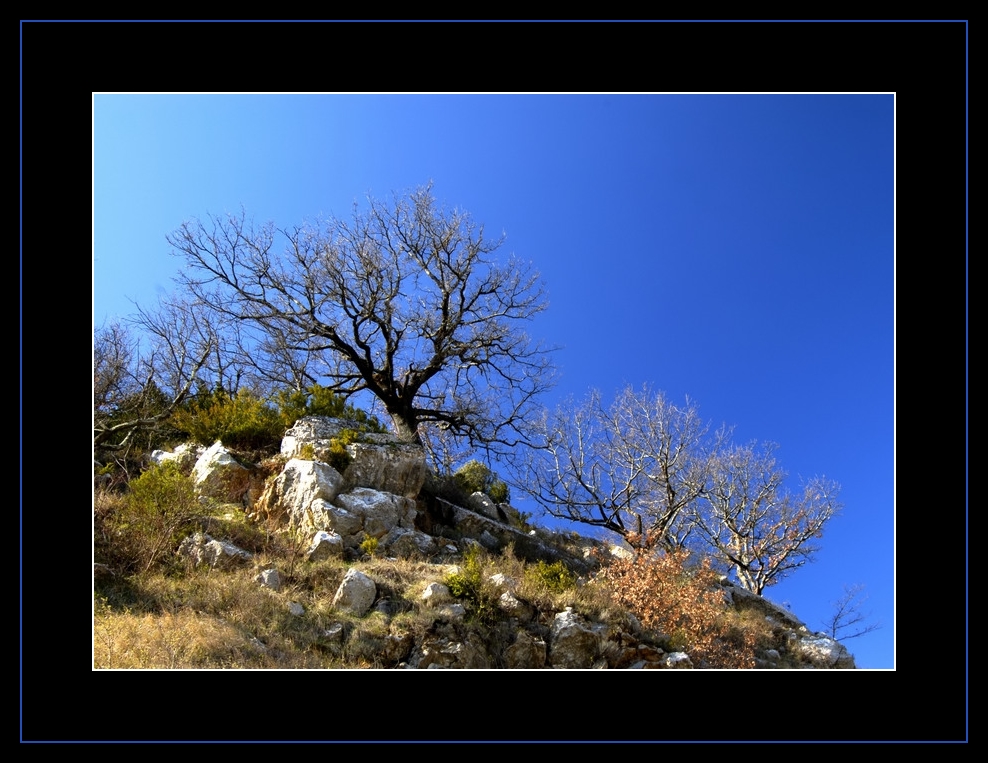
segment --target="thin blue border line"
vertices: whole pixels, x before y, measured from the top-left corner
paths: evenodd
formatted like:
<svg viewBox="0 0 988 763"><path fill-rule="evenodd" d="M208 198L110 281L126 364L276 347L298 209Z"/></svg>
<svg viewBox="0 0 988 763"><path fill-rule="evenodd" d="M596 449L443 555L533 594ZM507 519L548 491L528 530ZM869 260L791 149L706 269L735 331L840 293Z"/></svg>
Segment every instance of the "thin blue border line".
<svg viewBox="0 0 988 763"><path fill-rule="evenodd" d="M118 740L24 740L23 735L23 30L23 23L85 22L81 20L22 20L19 32L19 353L19 499L21 519L19 530L20 573L19 590L19 693L20 697L19 720L19 735L21 743L66 744L94 743L151 744L226 744L235 740L138 741ZM969 531L969 487L967 477L969 473L969 324L969 169L969 19L892 20L899 23L951 23L962 22L965 26L965 536ZM256 740L251 743L290 744L348 744L375 741L380 744L558 744L577 740L340 740L310 741ZM790 743L803 744L836 744L857 743L886 744L897 740L704 740L706 744ZM914 740L914 743L967 743L969 735L969 675L965 675L965 740ZM694 740L583 740L581 744L668 744ZM733 23L842 23L838 20L722 20ZM969 613L965 610L965 664L969 667ZM888 20L852 20L856 23L888 23ZM965 547L965 570L969 571L969 550ZM969 600L969 581L965 575L965 598ZM719 20L700 20L715 23ZM671 20L685 23L689 20ZM215 23L205 20L198 23Z"/></svg>
<svg viewBox="0 0 988 763"><path fill-rule="evenodd" d="M426 740L355 740L77 740L22 740L22 743L66 744L202 744L237 744L241 743L260 744L396 744L449 744L453 745L462 744L599 744L604 745L627 744L788 744L890 744L902 742L896 739L874 740L683 740L579 740L568 739L548 740L453 740L444 739ZM966 740L910 740L909 744L966 744Z"/></svg>
<svg viewBox="0 0 988 763"><path fill-rule="evenodd" d="M969 538L969 312L969 25L965 22L965 538ZM965 739L969 738L969 641L970 637L969 606L969 545L965 544L965 551L965 618L965 665L967 669L965 673Z"/></svg>
<svg viewBox="0 0 988 763"><path fill-rule="evenodd" d="M18 281L19 303L19 350L19 368L18 372L19 388L19 425L18 429L19 449L19 609L19 694L20 698L19 719L19 737L23 742L23 645L24 641L23 626L24 619L23 612L24 551L23 546L23 492L24 488L23 469L24 452L23 443L23 263L23 38L23 23L19 29L19 274Z"/></svg>
<svg viewBox="0 0 988 763"><path fill-rule="evenodd" d="M966 27L965 37L967 46L967 31L968 19L782 19L775 20L763 19L233 19L197 19L193 20L171 19L108 19L104 20L70 19L21 19L20 23L112 23L314 23L557 23L761 23L951 23L964 23Z"/></svg>

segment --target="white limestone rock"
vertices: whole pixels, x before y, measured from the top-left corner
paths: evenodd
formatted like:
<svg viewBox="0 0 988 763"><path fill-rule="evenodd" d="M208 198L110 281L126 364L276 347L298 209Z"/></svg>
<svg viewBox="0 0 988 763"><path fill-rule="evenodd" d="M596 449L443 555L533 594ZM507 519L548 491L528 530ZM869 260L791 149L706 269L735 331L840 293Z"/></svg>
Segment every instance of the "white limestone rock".
<svg viewBox="0 0 988 763"><path fill-rule="evenodd" d="M362 531L368 536L380 538L387 534L394 526L412 530L416 513L414 501L400 496L367 488L357 488L351 491L337 495L335 505L360 518Z"/></svg>
<svg viewBox="0 0 988 763"><path fill-rule="evenodd" d="M377 593L376 586L372 579L354 568L350 568L347 572L336 593L332 602L334 608L345 609L358 616L362 616L368 612L372 606Z"/></svg>
<svg viewBox="0 0 988 763"><path fill-rule="evenodd" d="M590 668L600 653L601 642L600 635L593 629L578 615L574 613L571 607L567 607L564 611L556 614L551 629L549 655L553 668Z"/></svg>
<svg viewBox="0 0 988 763"><path fill-rule="evenodd" d="M230 543L213 539L209 534L198 532L187 537L181 542L177 551L177 555L188 560L195 566L202 564L221 569L227 568L252 560L252 555Z"/></svg>
<svg viewBox="0 0 988 763"><path fill-rule="evenodd" d="M339 492L343 477L332 467L322 462L297 459L290 459L276 478L270 482L255 505L252 516L275 525L286 525L291 528L305 531L330 530L327 518L317 513L325 508L318 504L310 514L309 509L317 498L331 504ZM319 526L312 526L312 522L328 524Z"/></svg>
<svg viewBox="0 0 988 763"><path fill-rule="evenodd" d="M314 536L307 552L307 557L309 561L316 562L331 558L343 558L344 550L343 540L340 535L334 532L322 531L317 531Z"/></svg>
<svg viewBox="0 0 988 763"><path fill-rule="evenodd" d="M192 470L192 476L198 492L202 496L218 499L225 502L244 504L250 485L250 472L236 460L232 453L217 441L199 456Z"/></svg>
<svg viewBox="0 0 988 763"><path fill-rule="evenodd" d="M270 568L261 571L255 578L255 582L259 583L263 587L265 587L275 591L279 591L281 587L281 582L280 575L276 569Z"/></svg>

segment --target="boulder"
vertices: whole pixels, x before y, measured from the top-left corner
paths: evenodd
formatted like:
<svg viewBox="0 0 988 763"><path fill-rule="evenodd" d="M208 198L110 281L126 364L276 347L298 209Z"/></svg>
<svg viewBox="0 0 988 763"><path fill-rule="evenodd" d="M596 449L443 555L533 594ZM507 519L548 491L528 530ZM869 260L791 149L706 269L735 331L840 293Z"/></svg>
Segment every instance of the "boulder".
<svg viewBox="0 0 988 763"><path fill-rule="evenodd" d="M794 644L794 651L804 658L809 660L814 666L821 668L830 668L851 669L855 667L854 659L844 646L837 641L822 634L799 638Z"/></svg>
<svg viewBox="0 0 988 763"><path fill-rule="evenodd" d="M600 653L601 641L600 635L593 629L578 615L574 613L571 607L567 607L564 611L556 614L552 625L549 653L553 668L590 668Z"/></svg>
<svg viewBox="0 0 988 763"><path fill-rule="evenodd" d="M211 567L223 569L252 560L252 555L230 543L214 539L206 533L197 532L185 538L180 544L176 554L181 557L187 559L195 566L206 564Z"/></svg>
<svg viewBox="0 0 988 763"><path fill-rule="evenodd" d="M183 443L175 448L172 452L157 450L153 451L150 457L152 462L159 465L169 462L175 462L179 469L183 474L187 475L191 473L197 461L204 451L203 447L190 443Z"/></svg>
<svg viewBox="0 0 988 763"><path fill-rule="evenodd" d="M277 592L281 587L281 581L279 573L276 569L270 568L261 571L255 578L255 582L259 583L262 587L266 587Z"/></svg>
<svg viewBox="0 0 988 763"><path fill-rule="evenodd" d="M444 584L437 582L433 582L427 585L421 596L422 602L428 607L432 607L450 602L452 598L449 588Z"/></svg>
<svg viewBox="0 0 988 763"><path fill-rule="evenodd" d="M473 643L469 637L464 641L454 641L443 638L433 638L425 640L421 647L421 655L416 666L421 669L436 669L440 668L455 669L490 669L490 659L483 647Z"/></svg>
<svg viewBox="0 0 988 763"><path fill-rule="evenodd" d="M314 536L311 544L307 552L307 558L311 561L316 562L331 558L342 558L344 553L344 547L342 538L339 534L325 531L317 531Z"/></svg>
<svg viewBox="0 0 988 763"><path fill-rule="evenodd" d="M438 552L438 546L435 539L425 533L400 527L393 527L384 538L382 544L389 555L404 558L410 558L418 556L429 557Z"/></svg>
<svg viewBox="0 0 988 763"><path fill-rule="evenodd" d="M345 609L358 616L362 616L368 612L372 606L377 593L376 585L371 578L352 567L347 572L334 597L332 603L333 608Z"/></svg>
<svg viewBox="0 0 988 763"><path fill-rule="evenodd" d="M360 423L355 421L321 416L307 416L298 420L286 432L282 440L281 449L281 454L289 459L296 458L305 445L312 445L317 458L324 460L329 451L333 439L338 437L344 430L354 430L359 431Z"/></svg>
<svg viewBox="0 0 988 763"><path fill-rule="evenodd" d="M681 652L674 652L666 655L663 660L664 667L670 669L692 669L694 666L688 654Z"/></svg>
<svg viewBox="0 0 988 763"><path fill-rule="evenodd" d="M515 641L504 652L505 667L509 669L540 669L545 667L546 657L546 642L522 630L517 633Z"/></svg>
<svg viewBox="0 0 988 763"><path fill-rule="evenodd" d="M250 471L239 463L230 451L217 441L200 455L191 471L193 479L200 495L213 498L228 503L244 504L250 485Z"/></svg>
<svg viewBox="0 0 988 763"><path fill-rule="evenodd" d="M343 493L337 496L334 502L336 506L361 519L361 531L369 537L381 538L394 528L399 527L410 530L414 529L415 502L404 497L368 488L357 488L350 492Z"/></svg>

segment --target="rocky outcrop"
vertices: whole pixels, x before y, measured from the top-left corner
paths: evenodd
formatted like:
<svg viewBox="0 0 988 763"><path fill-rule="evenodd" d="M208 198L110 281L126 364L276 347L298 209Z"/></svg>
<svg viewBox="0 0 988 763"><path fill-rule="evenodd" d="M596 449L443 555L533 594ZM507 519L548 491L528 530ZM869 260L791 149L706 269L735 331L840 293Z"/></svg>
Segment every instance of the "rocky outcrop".
<svg viewBox="0 0 988 763"><path fill-rule="evenodd" d="M348 492L360 486L414 499L418 495L426 478L427 468L424 451L420 446L403 443L386 434L360 432L362 425L356 421L315 416L309 416L298 420L286 433L282 440L281 452L287 459L297 458L309 445L315 460L330 462L337 451L344 447L351 463L343 471L344 482L340 492ZM357 437L355 442L344 442L350 437Z"/></svg>
<svg viewBox="0 0 988 763"><path fill-rule="evenodd" d="M543 542L537 534L526 532L484 515L441 499L435 500L444 506L445 521L460 534L475 539L490 551L498 551L512 544L516 555L528 561L564 562L572 569L582 574L590 573L599 566L599 562L590 552L570 553L565 551L559 546ZM597 546L596 542L588 540L586 549Z"/></svg>
<svg viewBox="0 0 988 763"><path fill-rule="evenodd" d="M468 637L464 642L441 637L425 639L420 648L419 654L413 666L419 669L487 669L491 667L490 658L483 646Z"/></svg>
<svg viewBox="0 0 988 763"><path fill-rule="evenodd" d="M819 633L809 636L798 635L792 646L793 651L805 658L816 668L833 668L846 669L855 667L853 658L843 645L833 639Z"/></svg>
<svg viewBox="0 0 988 763"><path fill-rule="evenodd" d="M197 462L204 450L203 447L190 443L185 443L178 446L171 452L159 450L153 451L150 457L152 462L159 465L170 462L174 462L182 473L187 475L191 473Z"/></svg>
<svg viewBox="0 0 988 763"><path fill-rule="evenodd" d="M336 505L346 511L350 515L359 519L360 525L359 533L366 537L382 538L391 530L396 527L410 530L414 529L415 501L385 492L368 488L357 488L352 491L337 496ZM355 539L355 534L351 534L351 541Z"/></svg>
<svg viewBox="0 0 988 763"><path fill-rule="evenodd" d="M511 669L540 669L546 667L547 649L546 642L541 638L532 635L522 630L517 632L515 640L505 651L504 659L506 668Z"/></svg>
<svg viewBox="0 0 988 763"><path fill-rule="evenodd" d="M485 613L485 628L475 628L479 606L468 598L456 600L443 582L452 568L443 564L476 542L496 553L509 546L524 561L563 561L567 567L588 579L606 556L631 552L578 536L519 530L518 511L477 492L462 507L431 494L425 506L416 503L426 474L422 450L376 435L345 445L352 461L341 472L318 458L339 455L339 437L355 423L312 416L299 421L283 440L282 453L289 459L249 507L249 516L273 529L292 529L311 541L305 556L310 564L341 558L354 562L370 549L375 557L390 556L421 560L433 578L416 598L394 591L395 577L377 578L386 592L381 596L373 565L366 572L350 567L332 598L332 609L340 613L340 621L326 623L325 648L337 655L358 656L368 664L421 669L699 669L688 653L672 650L668 636L645 630L631 615L608 612L597 621L571 605L558 612L524 600L517 581L501 574L486 580ZM756 654L756 667L854 668L853 658L839 643L809 629L789 611L722 580L724 606L758 613L772 628L775 647ZM199 455L191 470L201 493L235 504L250 499L248 470L218 443ZM198 532L182 542L178 553L194 564L221 568L250 563L251 555L228 542ZM281 598L281 573L266 560L252 571L254 582ZM357 640L355 621L373 615L373 631ZM305 607L286 598L282 601L296 617L307 617ZM416 607L414 629L395 615ZM189 459L188 452L176 450L174 460ZM168 455L156 454L156 461L171 460ZM430 514L428 523L420 522L423 512ZM315 453L317 460L297 458Z"/></svg>
<svg viewBox="0 0 988 763"><path fill-rule="evenodd" d="M282 440L281 453L287 459L297 458L306 445L311 445L316 458L324 461L328 460L334 440L340 438L344 431L358 431L361 426L359 422L349 420L319 416L308 416L300 419L287 430Z"/></svg>

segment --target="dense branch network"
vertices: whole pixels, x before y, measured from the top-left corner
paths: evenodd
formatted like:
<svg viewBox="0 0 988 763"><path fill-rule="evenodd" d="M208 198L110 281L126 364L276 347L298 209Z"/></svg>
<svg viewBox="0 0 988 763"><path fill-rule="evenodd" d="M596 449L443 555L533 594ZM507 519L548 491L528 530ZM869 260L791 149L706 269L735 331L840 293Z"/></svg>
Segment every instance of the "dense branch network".
<svg viewBox="0 0 988 763"><path fill-rule="evenodd" d="M318 378L345 397L366 390L379 400L402 438L421 442L420 426L440 425L475 444L511 446L524 440L535 400L553 381L547 349L531 341L522 328L546 306L537 273L513 257L502 265L492 258L504 239L488 240L465 212L439 207L428 186L388 204L372 200L366 214L354 209L351 220L332 219L322 225L276 228L270 224L255 228L243 213L186 222L168 240L189 265L181 278L190 295L223 325L242 325L239 356L251 359L260 374L298 384Z"/></svg>

